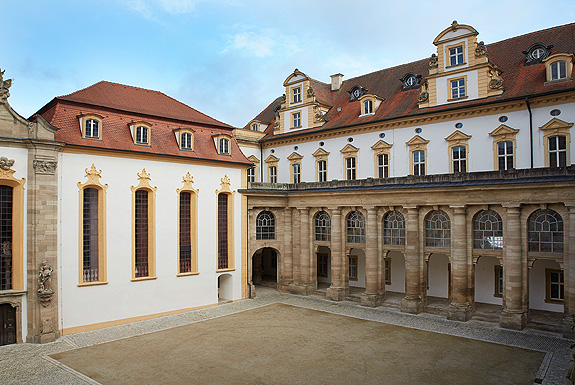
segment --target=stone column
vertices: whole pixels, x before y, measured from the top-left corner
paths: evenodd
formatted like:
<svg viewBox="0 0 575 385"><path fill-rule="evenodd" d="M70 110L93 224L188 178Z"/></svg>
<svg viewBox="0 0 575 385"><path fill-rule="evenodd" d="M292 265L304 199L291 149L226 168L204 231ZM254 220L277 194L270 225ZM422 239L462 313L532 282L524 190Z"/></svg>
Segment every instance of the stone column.
<svg viewBox="0 0 575 385"><path fill-rule="evenodd" d="M248 209L248 257L247 272L248 298L255 298L255 286L253 281L254 259L254 252L250 245L254 245L255 237L255 213L257 211L253 207Z"/></svg>
<svg viewBox="0 0 575 385"><path fill-rule="evenodd" d="M291 231L292 235L291 245L290 246L292 250L293 272L293 284L290 288L290 290L296 293L300 293L299 287L301 284L301 233L300 229L301 225L300 220L299 210L294 208L292 211L292 227Z"/></svg>
<svg viewBox="0 0 575 385"><path fill-rule="evenodd" d="M408 211L407 217L406 230L405 261L405 268L406 292L401 305L401 311L404 312L417 314L423 310L424 302L424 295L422 291L423 285L422 281L423 277L423 268L422 270L423 259L421 255L419 237L419 211L417 207L405 207Z"/></svg>
<svg viewBox="0 0 575 385"><path fill-rule="evenodd" d="M300 225L300 286L302 294L311 294L310 276L311 260L311 252L309 218L309 208L299 209Z"/></svg>
<svg viewBox="0 0 575 385"><path fill-rule="evenodd" d="M283 225L278 234L283 234L283 238L284 246L281 260L283 261L283 267L281 270L278 285L278 290L283 291L287 291L291 285L293 287L293 273L292 234L292 210L289 206L284 209L283 221Z"/></svg>
<svg viewBox="0 0 575 385"><path fill-rule="evenodd" d="M326 298L336 301L339 301L344 299L346 295L345 284L341 277L346 266L343 263L345 256L345 251L342 247L342 217L340 208L336 208L331 211L331 284L326 293Z"/></svg>
<svg viewBox="0 0 575 385"><path fill-rule="evenodd" d="M29 163L27 187L27 272L28 334L26 342L37 343L51 342L59 337L58 296L59 278L57 254L58 242L57 238L58 224L58 177L57 173L58 153L61 143L31 139L27 142ZM44 284L39 281L39 274L42 270L46 272L46 277L51 273Z"/></svg>
<svg viewBox="0 0 575 385"><path fill-rule="evenodd" d="M564 306L564 315L563 336L567 338L575 338L575 332L571 328L572 323L575 318L575 236L567 236L568 240L568 244L564 248L564 282L565 286L564 291L565 295ZM569 232L564 234L573 234L575 231L575 202L566 202L565 204L569 211L568 218L563 222L567 222L567 226L565 226Z"/></svg>
<svg viewBox="0 0 575 385"><path fill-rule="evenodd" d="M378 247L377 215L377 210L374 208L367 208L366 244L365 255L366 253L366 289L361 298L361 305L375 307L381 305L381 296L378 290L379 283L378 280L378 272L379 268L378 263Z"/></svg>
<svg viewBox="0 0 575 385"><path fill-rule="evenodd" d="M511 329L521 330L527 325L527 310L524 308L523 299L524 266L527 262L522 253L521 231L520 210L520 204L515 205L503 205L506 209L506 225L504 233L503 263L504 275L504 294L503 309L500 318L500 326Z"/></svg>
<svg viewBox="0 0 575 385"><path fill-rule="evenodd" d="M466 321L471 318L473 309L471 296L471 292L469 272L472 264L467 251L466 210L465 206L450 206L453 209L454 215L451 227L451 282L452 288L451 292L452 296L448 311L448 319L462 321Z"/></svg>

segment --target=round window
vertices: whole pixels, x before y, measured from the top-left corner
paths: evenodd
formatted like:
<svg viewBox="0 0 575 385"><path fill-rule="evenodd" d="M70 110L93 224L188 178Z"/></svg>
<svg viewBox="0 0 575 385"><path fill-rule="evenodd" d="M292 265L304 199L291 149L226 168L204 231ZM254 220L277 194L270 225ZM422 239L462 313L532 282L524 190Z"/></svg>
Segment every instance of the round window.
<svg viewBox="0 0 575 385"><path fill-rule="evenodd" d="M554 110L550 111L550 115L553 116L557 116L561 114L561 111L558 109L552 109Z"/></svg>
<svg viewBox="0 0 575 385"><path fill-rule="evenodd" d="M422 129L420 128L416 128L415 131L417 134L421 133L422 131Z"/></svg>
<svg viewBox="0 0 575 385"><path fill-rule="evenodd" d="M535 48L531 53L531 55L533 59L537 59L542 58L545 54L545 50L542 48Z"/></svg>
<svg viewBox="0 0 575 385"><path fill-rule="evenodd" d="M322 141L323 142L319 142L319 146L324 146L325 143Z"/></svg>
<svg viewBox="0 0 575 385"><path fill-rule="evenodd" d="M459 122L460 123L456 123L455 126L455 127L459 129L463 127L463 124Z"/></svg>
<svg viewBox="0 0 575 385"><path fill-rule="evenodd" d="M410 76L406 81L406 84L409 86L413 86L416 82L416 78L414 76Z"/></svg>
<svg viewBox="0 0 575 385"><path fill-rule="evenodd" d="M351 137L346 140L349 142L353 142L353 138Z"/></svg>
<svg viewBox="0 0 575 385"><path fill-rule="evenodd" d="M500 122L503 123L507 121L508 119L508 117L506 116L501 116L499 119Z"/></svg>
<svg viewBox="0 0 575 385"><path fill-rule="evenodd" d="M385 133L380 133L379 136L380 138L384 138L385 137Z"/></svg>

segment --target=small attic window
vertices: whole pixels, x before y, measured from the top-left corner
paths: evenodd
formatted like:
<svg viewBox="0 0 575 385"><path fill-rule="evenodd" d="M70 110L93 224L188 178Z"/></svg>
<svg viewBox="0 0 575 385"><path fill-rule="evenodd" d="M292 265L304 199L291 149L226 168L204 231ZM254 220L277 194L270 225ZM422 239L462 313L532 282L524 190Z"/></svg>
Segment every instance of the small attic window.
<svg viewBox="0 0 575 385"><path fill-rule="evenodd" d="M217 153L220 155L230 155L230 142L231 136L230 136L226 134L218 134L211 137L213 138Z"/></svg>
<svg viewBox="0 0 575 385"><path fill-rule="evenodd" d="M78 116L82 135L83 138L90 139L95 139L102 140L102 125L103 117L99 115L95 114L86 114Z"/></svg>
<svg viewBox="0 0 575 385"><path fill-rule="evenodd" d="M542 43L536 43L532 45L526 50L521 52L526 55L526 59L525 66L542 63L544 59L545 59L549 56L551 52L551 48L553 48L553 45L547 46Z"/></svg>
<svg viewBox="0 0 575 385"><path fill-rule="evenodd" d="M350 93L350 102L356 101L368 91L369 90L359 85L355 85L347 92Z"/></svg>
<svg viewBox="0 0 575 385"><path fill-rule="evenodd" d="M361 96L359 100L361 104L360 107L360 117L374 115L376 111L381 104L385 99L379 97L375 95L366 94L366 95Z"/></svg>
<svg viewBox="0 0 575 385"><path fill-rule="evenodd" d="M417 75L413 73L407 73L404 77L400 79L400 80L402 84L402 91L417 89L421 87L422 75Z"/></svg>
<svg viewBox="0 0 575 385"><path fill-rule="evenodd" d="M152 125L146 122L141 121L139 122L135 122L129 123L130 131L135 145L147 145L147 146L151 145L150 134Z"/></svg>

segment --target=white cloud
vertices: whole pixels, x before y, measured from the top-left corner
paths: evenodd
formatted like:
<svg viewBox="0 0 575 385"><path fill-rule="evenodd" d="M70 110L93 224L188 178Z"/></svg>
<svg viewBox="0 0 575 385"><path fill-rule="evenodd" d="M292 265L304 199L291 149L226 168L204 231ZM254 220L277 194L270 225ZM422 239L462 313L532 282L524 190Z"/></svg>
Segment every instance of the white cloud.
<svg viewBox="0 0 575 385"><path fill-rule="evenodd" d="M243 56L251 56L259 58L270 57L286 57L302 50L298 45L298 41L297 37L283 35L272 29L262 29L255 31L248 29L254 29L251 27L247 27L235 24L234 28L245 30L232 35L228 36L226 46L221 53L230 53L236 51L240 51Z"/></svg>

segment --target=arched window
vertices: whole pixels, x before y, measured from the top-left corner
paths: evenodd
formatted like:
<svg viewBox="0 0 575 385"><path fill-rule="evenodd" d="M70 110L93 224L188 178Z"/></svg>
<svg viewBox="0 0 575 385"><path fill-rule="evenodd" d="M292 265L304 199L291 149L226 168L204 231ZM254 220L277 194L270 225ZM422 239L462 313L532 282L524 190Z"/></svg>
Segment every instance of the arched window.
<svg viewBox="0 0 575 385"><path fill-rule="evenodd" d="M0 290L10 290L13 288L12 283L12 270L13 264L12 255L13 233L12 229L13 209L13 187L2 185L0 187L0 243L2 246L0 256Z"/></svg>
<svg viewBox="0 0 575 385"><path fill-rule="evenodd" d="M405 245L405 220L403 216L400 212L396 211L392 211L387 213L384 219L384 244L387 245L401 246Z"/></svg>
<svg viewBox="0 0 575 385"><path fill-rule="evenodd" d="M325 211L321 211L316 214L315 219L315 241L331 241L331 220L329 215Z"/></svg>
<svg viewBox="0 0 575 385"><path fill-rule="evenodd" d="M259 240L275 239L275 220L274 216L271 212L267 211L263 211L258 214L256 221L256 239Z"/></svg>
<svg viewBox="0 0 575 385"><path fill-rule="evenodd" d="M473 237L474 243L473 247L476 249L493 250L501 250L503 245L503 231L502 220L499 214L493 210L481 210L475 217L473 224Z"/></svg>
<svg viewBox="0 0 575 385"><path fill-rule="evenodd" d="M440 210L434 210L428 214L425 220L425 224L426 246L442 248L450 248L450 220L447 214Z"/></svg>
<svg viewBox="0 0 575 385"><path fill-rule="evenodd" d="M358 211L353 211L348 215L347 222L347 242L357 244L365 244L365 219L362 213Z"/></svg>
<svg viewBox="0 0 575 385"><path fill-rule="evenodd" d="M564 250L563 241L564 236L563 223L561 216L553 210L547 209L540 209L531 214L528 221L528 250L534 252L557 253L563 253Z"/></svg>

